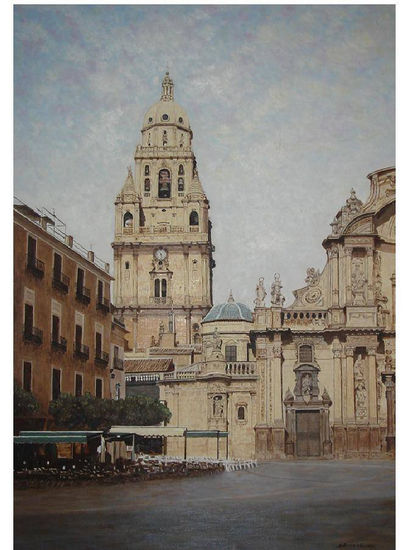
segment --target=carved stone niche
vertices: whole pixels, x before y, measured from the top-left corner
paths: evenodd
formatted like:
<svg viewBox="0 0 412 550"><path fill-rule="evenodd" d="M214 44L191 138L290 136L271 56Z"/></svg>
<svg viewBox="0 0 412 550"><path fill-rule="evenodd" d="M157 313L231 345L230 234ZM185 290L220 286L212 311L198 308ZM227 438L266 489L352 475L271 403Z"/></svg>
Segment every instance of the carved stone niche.
<svg viewBox="0 0 412 550"><path fill-rule="evenodd" d="M294 369L296 380L294 391L296 401L304 401L307 403L313 399L317 400L319 395L318 376L319 368L310 364L302 364Z"/></svg>

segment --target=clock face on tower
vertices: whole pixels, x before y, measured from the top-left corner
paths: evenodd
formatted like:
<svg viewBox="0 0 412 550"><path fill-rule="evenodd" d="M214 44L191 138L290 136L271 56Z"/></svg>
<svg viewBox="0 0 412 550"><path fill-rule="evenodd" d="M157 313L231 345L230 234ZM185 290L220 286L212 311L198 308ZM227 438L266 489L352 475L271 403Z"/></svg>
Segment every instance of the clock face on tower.
<svg viewBox="0 0 412 550"><path fill-rule="evenodd" d="M166 258L167 254L166 250L161 248L155 251L155 258L160 261L162 261Z"/></svg>

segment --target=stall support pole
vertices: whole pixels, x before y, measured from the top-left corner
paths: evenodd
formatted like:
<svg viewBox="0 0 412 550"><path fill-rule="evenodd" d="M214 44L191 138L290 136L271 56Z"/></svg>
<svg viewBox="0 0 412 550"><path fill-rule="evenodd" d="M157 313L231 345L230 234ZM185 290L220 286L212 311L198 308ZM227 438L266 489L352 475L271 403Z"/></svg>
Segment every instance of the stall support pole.
<svg viewBox="0 0 412 550"><path fill-rule="evenodd" d="M217 438L216 436L217 442L217 460L219 460L219 436L220 432L221 431L217 430Z"/></svg>
<svg viewBox="0 0 412 550"><path fill-rule="evenodd" d="M184 460L186 460L187 456L187 433L185 430L184 435Z"/></svg>
<svg viewBox="0 0 412 550"><path fill-rule="evenodd" d="M135 434L133 434L132 439L132 461L136 461L135 446Z"/></svg>

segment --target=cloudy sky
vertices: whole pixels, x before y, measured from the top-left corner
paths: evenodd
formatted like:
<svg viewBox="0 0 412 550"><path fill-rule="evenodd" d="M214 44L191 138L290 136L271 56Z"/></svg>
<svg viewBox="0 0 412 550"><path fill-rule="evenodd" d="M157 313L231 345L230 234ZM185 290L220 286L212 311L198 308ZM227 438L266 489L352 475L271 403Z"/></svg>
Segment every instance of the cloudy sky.
<svg viewBox="0 0 412 550"><path fill-rule="evenodd" d="M15 150L15 194L31 206L53 208L75 238L102 258L112 261L111 243L114 231L114 198L123 183L137 143L145 110L160 98L160 83L167 65L175 84L175 99L187 110L194 135L193 147L198 161L199 175L209 199L215 247L214 303L225 300L231 287L236 299L252 305L256 281L263 275L268 290L275 272L280 272L287 304L292 301L292 290L303 286L307 267L323 268L326 258L321 243L330 230L329 224L354 187L362 201L369 195L368 173L395 163L394 90L395 53L394 6L289 6L15 6L15 10Z"/></svg>

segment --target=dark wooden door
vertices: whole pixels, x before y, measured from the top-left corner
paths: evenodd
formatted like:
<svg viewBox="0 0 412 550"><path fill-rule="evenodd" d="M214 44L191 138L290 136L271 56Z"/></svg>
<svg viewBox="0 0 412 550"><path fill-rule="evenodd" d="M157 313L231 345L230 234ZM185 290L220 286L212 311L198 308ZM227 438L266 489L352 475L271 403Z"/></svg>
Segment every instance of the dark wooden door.
<svg viewBox="0 0 412 550"><path fill-rule="evenodd" d="M320 456L320 411L296 411L296 448L297 456L305 457L314 456Z"/></svg>

